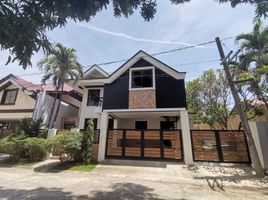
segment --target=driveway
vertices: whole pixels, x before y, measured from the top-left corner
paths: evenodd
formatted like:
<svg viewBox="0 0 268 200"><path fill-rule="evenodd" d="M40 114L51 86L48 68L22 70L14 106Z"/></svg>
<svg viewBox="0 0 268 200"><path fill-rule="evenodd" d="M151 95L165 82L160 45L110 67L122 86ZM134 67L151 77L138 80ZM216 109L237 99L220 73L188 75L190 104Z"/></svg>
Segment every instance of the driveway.
<svg viewBox="0 0 268 200"><path fill-rule="evenodd" d="M105 199L109 200L114 199L134 199L138 200L149 199L210 199L256 199L260 200L268 199L268 182L267 177L263 179L257 179L252 175L249 167L238 167L229 167L207 166L199 168L195 167L188 168L184 165L176 165L172 164L153 166L131 166L127 165L123 166L113 165L98 165L94 171L90 172L80 172L66 171L58 172L47 170L34 170L30 168L14 167L9 168L5 167L0 167L0 199L58 199L97 199ZM218 171L214 172L216 168L221 168L219 171L226 169L222 176ZM229 174L228 169L235 170L235 174ZM241 175L242 171L247 175ZM237 173L241 174L236 178ZM212 175L208 174L212 171Z"/></svg>

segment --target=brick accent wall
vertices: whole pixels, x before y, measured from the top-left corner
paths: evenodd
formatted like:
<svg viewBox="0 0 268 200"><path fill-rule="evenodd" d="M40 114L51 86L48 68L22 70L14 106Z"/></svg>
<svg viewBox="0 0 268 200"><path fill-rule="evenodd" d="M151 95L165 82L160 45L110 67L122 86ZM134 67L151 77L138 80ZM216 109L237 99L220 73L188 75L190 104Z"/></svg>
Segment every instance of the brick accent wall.
<svg viewBox="0 0 268 200"><path fill-rule="evenodd" d="M149 90L130 90L129 93L129 109L137 109L152 108L156 108L156 97L155 90L153 89Z"/></svg>
<svg viewBox="0 0 268 200"><path fill-rule="evenodd" d="M91 151L92 155L92 161L93 161L97 162L98 158L98 152L99 144L93 144L92 149L92 153Z"/></svg>

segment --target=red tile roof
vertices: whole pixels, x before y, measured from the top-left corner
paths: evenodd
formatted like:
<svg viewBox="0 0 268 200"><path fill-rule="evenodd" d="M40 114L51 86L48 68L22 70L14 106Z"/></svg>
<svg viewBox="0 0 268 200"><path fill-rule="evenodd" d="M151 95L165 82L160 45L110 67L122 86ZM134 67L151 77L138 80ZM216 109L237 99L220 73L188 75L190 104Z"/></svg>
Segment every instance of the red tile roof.
<svg viewBox="0 0 268 200"><path fill-rule="evenodd" d="M31 82L25 80L18 76L12 75L14 74L10 74L4 78L0 80L0 84L11 78L12 78L20 85L24 88L30 91L37 92L41 90L41 88L49 92L51 92L55 91L55 86L54 88L53 84L41 85L35 84ZM66 92L70 92L74 90L72 87L67 84L64 84L64 88L63 91Z"/></svg>
<svg viewBox="0 0 268 200"><path fill-rule="evenodd" d="M43 85L42 88L43 89L49 92L51 92L55 91L55 86L52 85L54 84L46 84L48 85ZM64 84L64 86L63 91L66 92L70 92L74 90L72 87L67 84Z"/></svg>

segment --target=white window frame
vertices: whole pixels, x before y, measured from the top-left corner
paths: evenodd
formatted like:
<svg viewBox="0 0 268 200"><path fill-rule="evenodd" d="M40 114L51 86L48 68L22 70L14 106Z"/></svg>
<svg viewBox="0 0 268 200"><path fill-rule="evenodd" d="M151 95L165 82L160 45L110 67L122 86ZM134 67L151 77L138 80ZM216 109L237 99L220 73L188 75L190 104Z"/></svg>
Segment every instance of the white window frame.
<svg viewBox="0 0 268 200"><path fill-rule="evenodd" d="M129 71L129 90L148 90L155 89L155 68L154 66L150 66L148 67L144 67L130 68ZM147 69L152 69L152 75L153 87L135 88L132 88L132 71L136 71L149 70Z"/></svg>

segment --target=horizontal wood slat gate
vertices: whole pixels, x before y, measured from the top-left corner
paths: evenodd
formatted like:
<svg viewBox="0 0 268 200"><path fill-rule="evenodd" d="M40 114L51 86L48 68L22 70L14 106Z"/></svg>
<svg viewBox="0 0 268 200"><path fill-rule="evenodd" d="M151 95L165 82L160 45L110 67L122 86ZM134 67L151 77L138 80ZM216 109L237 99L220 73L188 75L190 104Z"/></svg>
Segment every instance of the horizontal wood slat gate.
<svg viewBox="0 0 268 200"><path fill-rule="evenodd" d="M200 161L219 162L242 163L250 163L250 158L247 144L245 136L243 131L237 131L207 130L191 130L192 147L193 151L193 157L194 161Z"/></svg>
<svg viewBox="0 0 268 200"><path fill-rule="evenodd" d="M112 130L108 130L107 137L106 154L106 158L129 159L157 160L161 160L180 161L183 159L182 145L181 130L137 130L115 129Z"/></svg>

